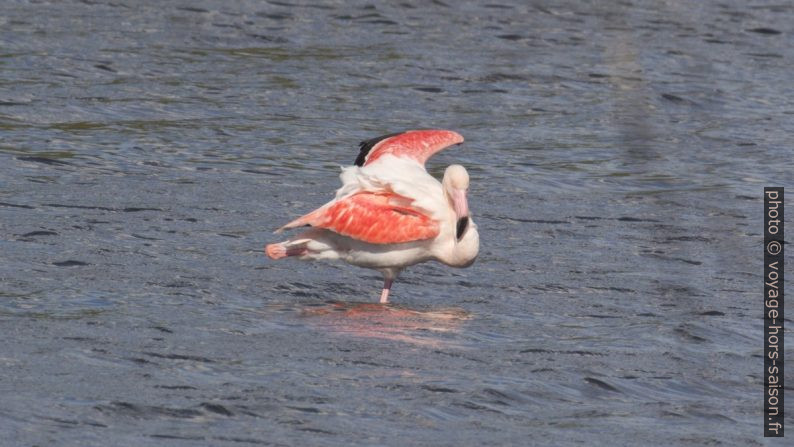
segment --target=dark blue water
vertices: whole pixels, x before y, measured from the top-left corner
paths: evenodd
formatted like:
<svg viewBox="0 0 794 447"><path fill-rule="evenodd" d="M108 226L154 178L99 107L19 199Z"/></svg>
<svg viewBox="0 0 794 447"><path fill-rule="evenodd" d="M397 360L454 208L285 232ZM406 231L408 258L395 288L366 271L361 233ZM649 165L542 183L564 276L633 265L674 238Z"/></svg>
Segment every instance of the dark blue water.
<svg viewBox="0 0 794 447"><path fill-rule="evenodd" d="M418 2L151 2L121 1L1 2L0 15L0 444L15 445L654 445L767 445L762 436L761 211L763 186L792 186L794 7L784 2ZM353 163L362 139L411 128L448 128L464 134L466 143L431 160L429 170L439 177L448 164L463 163L471 174L470 204L481 235L481 257L466 271L428 263L407 270L392 288L392 307L377 306L381 275L346 265L269 261L261 251L275 228L327 201L338 186L339 166Z"/></svg>

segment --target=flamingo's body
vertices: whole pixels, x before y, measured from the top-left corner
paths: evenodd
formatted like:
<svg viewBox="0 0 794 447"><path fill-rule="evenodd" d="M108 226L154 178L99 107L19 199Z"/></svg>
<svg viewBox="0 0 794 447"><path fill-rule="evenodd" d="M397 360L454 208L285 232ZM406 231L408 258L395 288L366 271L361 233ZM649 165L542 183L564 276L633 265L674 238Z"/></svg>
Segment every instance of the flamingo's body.
<svg viewBox="0 0 794 447"><path fill-rule="evenodd" d="M337 191L336 198L320 208L289 223L276 231L308 225L314 227L289 240L266 246L266 253L272 260L294 255L300 259L340 259L354 265L381 271L386 279L380 302L388 302L388 295L392 282L404 267L433 259L454 267L467 267L473 263L479 248L479 238L476 227L470 217L466 197L469 179L465 169L458 165L448 166L442 184L427 173L423 165L433 154L449 146L463 142L463 138L455 132L440 130L419 130L384 136L361 143L361 150L355 166L344 167L341 176L343 186Z"/></svg>

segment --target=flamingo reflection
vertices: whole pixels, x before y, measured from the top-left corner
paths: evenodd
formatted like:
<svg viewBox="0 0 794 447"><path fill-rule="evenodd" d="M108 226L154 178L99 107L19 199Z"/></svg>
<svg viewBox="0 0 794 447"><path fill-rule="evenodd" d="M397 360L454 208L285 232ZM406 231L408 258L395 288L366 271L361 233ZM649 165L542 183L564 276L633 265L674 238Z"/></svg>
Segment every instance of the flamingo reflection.
<svg viewBox="0 0 794 447"><path fill-rule="evenodd" d="M470 314L460 308L449 308L429 310L416 310L388 305L368 303L331 302L323 306L306 308L301 311L301 316L309 321L315 326L332 332L368 338L377 338L431 347L450 347L458 345L449 335L458 332L465 321L471 318Z"/></svg>

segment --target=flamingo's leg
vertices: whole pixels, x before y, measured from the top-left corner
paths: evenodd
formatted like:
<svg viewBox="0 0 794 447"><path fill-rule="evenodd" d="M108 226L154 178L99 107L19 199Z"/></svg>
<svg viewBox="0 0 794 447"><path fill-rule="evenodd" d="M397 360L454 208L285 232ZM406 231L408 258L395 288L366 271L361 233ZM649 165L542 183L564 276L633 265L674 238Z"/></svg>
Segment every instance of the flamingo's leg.
<svg viewBox="0 0 794 447"><path fill-rule="evenodd" d="M389 278L386 278L384 282L384 286L382 292L380 300L380 303L384 304L389 302L388 297L392 283L393 283L393 279Z"/></svg>
<svg viewBox="0 0 794 447"><path fill-rule="evenodd" d="M305 244L289 246L287 241L283 243L270 244L265 247L266 254L272 259L279 259L291 256L301 256L307 253L307 249Z"/></svg>

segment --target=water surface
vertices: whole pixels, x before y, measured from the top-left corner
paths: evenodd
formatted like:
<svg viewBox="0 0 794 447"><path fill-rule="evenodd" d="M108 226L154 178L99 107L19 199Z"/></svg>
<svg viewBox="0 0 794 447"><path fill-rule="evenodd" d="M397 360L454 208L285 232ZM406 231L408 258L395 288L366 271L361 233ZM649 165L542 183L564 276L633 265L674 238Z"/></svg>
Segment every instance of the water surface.
<svg viewBox="0 0 794 447"><path fill-rule="evenodd" d="M793 7L783 3L709 2L415 2L151 2L111 1L5 2L0 11L0 328L5 342L0 350L0 434L9 445L642 445L763 444L761 436L761 194L763 186L791 186ZM339 166L353 163L362 139L411 128L449 128L464 134L467 143L433 158L428 169L438 177L451 162L465 164L473 178L469 201L483 241L479 261L464 271L429 263L408 269L394 285L392 307L377 306L381 275L345 265L268 261L262 251L273 229L328 200L339 185Z"/></svg>

